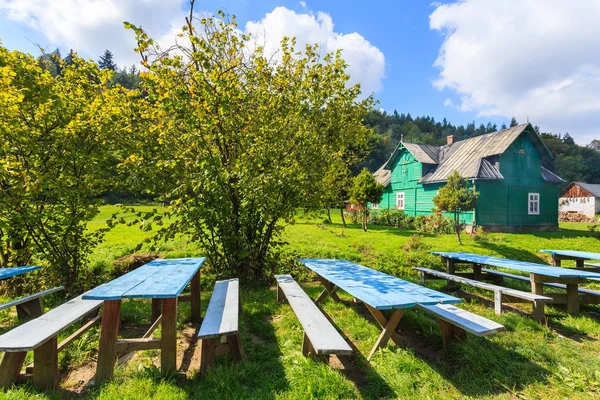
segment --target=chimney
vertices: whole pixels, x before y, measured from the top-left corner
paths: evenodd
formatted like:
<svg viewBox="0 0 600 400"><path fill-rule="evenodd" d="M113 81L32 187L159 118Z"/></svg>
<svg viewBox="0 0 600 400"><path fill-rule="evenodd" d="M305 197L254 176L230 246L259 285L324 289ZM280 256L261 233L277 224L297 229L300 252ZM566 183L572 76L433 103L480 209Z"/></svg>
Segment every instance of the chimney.
<svg viewBox="0 0 600 400"><path fill-rule="evenodd" d="M455 135L448 135L447 138L447 145L451 145L455 143Z"/></svg>

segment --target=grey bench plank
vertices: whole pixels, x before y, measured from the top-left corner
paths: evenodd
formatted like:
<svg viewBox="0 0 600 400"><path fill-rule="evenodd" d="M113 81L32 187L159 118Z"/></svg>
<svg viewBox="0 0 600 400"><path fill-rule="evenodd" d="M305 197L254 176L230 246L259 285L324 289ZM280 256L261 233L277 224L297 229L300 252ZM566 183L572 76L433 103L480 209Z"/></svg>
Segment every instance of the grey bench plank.
<svg viewBox="0 0 600 400"><path fill-rule="evenodd" d="M239 281L237 278L216 282L207 310L198 335L198 339L203 339L214 338L222 336L235 335L238 331L239 301Z"/></svg>
<svg viewBox="0 0 600 400"><path fill-rule="evenodd" d="M292 277L288 274L282 275L275 275L279 287L283 292L288 302L304 329L314 349L317 354L352 354L352 349L331 323Z"/></svg>
<svg viewBox="0 0 600 400"><path fill-rule="evenodd" d="M11 301L6 303L0 304L0 311L9 308L23 304L35 299L57 292L64 289L64 287L60 286L27 296Z"/></svg>
<svg viewBox="0 0 600 400"><path fill-rule="evenodd" d="M439 271L426 268L414 268L417 270L425 273L429 275L440 277L440 278L450 280L468 285L486 290L489 290L495 292L500 292L503 294L519 298L530 301L551 301L552 298L545 296L534 294L529 292L525 292L514 289L475 280L454 275Z"/></svg>
<svg viewBox="0 0 600 400"><path fill-rule="evenodd" d="M496 275L513 279L530 282L529 277L504 272L500 271L486 269L482 269L482 272L486 272L493 275ZM596 291L579 287L578 290L580 293L597 296L600 296L600 291ZM552 287L556 288L565 289L566 291L566 285L557 283L544 283L544 286Z"/></svg>
<svg viewBox="0 0 600 400"><path fill-rule="evenodd" d="M504 326L494 321L490 320L468 311L449 304L427 305L420 305L420 304L415 307L434 315L439 318L478 336L488 336L505 330Z"/></svg>
<svg viewBox="0 0 600 400"><path fill-rule="evenodd" d="M83 300L81 295L53 309L39 317L21 325L0 336L0 351L7 352L20 352L33 350L46 341L55 336L89 313L100 307L104 303L101 301L87 300Z"/></svg>

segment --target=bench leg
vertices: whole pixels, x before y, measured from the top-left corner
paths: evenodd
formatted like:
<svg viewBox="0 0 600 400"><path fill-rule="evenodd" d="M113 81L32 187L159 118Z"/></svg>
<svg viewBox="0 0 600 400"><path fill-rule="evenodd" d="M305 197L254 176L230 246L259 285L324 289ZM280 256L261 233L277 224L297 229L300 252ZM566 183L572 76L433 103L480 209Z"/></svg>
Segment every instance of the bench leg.
<svg viewBox="0 0 600 400"><path fill-rule="evenodd" d="M16 306L18 319L21 321L31 318L36 318L40 316L44 313L44 303L42 298L38 297L27 302L20 304Z"/></svg>
<svg viewBox="0 0 600 400"><path fill-rule="evenodd" d="M286 301L285 295L279 286L278 284L277 286L277 302L278 304L282 303Z"/></svg>
<svg viewBox="0 0 600 400"><path fill-rule="evenodd" d="M55 336L36 348L34 351L34 369L33 378L34 386L38 389L42 389L55 388L58 384L58 362L57 337Z"/></svg>
<svg viewBox="0 0 600 400"><path fill-rule="evenodd" d="M95 378L95 384L100 386L104 381L112 379L115 363L115 355L114 346L118 336L120 322L121 300L106 300L104 302L101 327L101 331L97 367Z"/></svg>
<svg viewBox="0 0 600 400"><path fill-rule="evenodd" d="M161 369L163 372L176 370L177 342L177 298L170 298L168 299L162 299L162 315L161 338Z"/></svg>
<svg viewBox="0 0 600 400"><path fill-rule="evenodd" d="M531 318L537 321L543 321L545 316L545 302L538 302L534 301L532 307L532 313ZM544 294L543 282L538 282L535 274L530 274L530 280L532 293L540 295Z"/></svg>
<svg viewBox="0 0 600 400"><path fill-rule="evenodd" d="M155 322L161 314L162 313L161 308L161 299L153 298L152 301L152 322Z"/></svg>
<svg viewBox="0 0 600 400"><path fill-rule="evenodd" d="M466 339L466 331L463 329L448 322L444 320L440 320L439 323L440 323L441 333L443 344L445 346L449 343L457 339Z"/></svg>
<svg viewBox="0 0 600 400"><path fill-rule="evenodd" d="M481 281L482 279L482 274L481 270L482 268L480 264L473 264L473 279L476 280Z"/></svg>
<svg viewBox="0 0 600 400"><path fill-rule="evenodd" d="M17 382L27 354L27 352L8 352L3 354L4 355L0 364L0 388L5 389L10 388L13 384Z"/></svg>
<svg viewBox="0 0 600 400"><path fill-rule="evenodd" d="M318 355L307 335L304 332L303 338L302 349L302 353L305 357L310 358L316 361L327 362L329 361L329 355L325 354Z"/></svg>
<svg viewBox="0 0 600 400"><path fill-rule="evenodd" d="M206 376L208 369L214 365L215 357L215 350L217 343L217 338L211 338L207 339L200 339L200 377L203 378Z"/></svg>
<svg viewBox="0 0 600 400"><path fill-rule="evenodd" d="M368 357L367 356L367 360L370 360L377 350L378 348L386 346L387 343L390 338L398 345L400 345L400 341L399 337L396 332L397 325L404 314L406 309L395 309L392 314L390 318L386 321L385 326L382 326L383 328L382 332L377 340ZM378 319L378 322L382 323Z"/></svg>
<svg viewBox="0 0 600 400"><path fill-rule="evenodd" d="M494 294L494 303L495 313L498 315L500 315L502 311L502 292L500 291L495 291Z"/></svg>
<svg viewBox="0 0 600 400"><path fill-rule="evenodd" d="M230 352L234 361L239 362L243 361L245 358L245 354L242 346L241 339L239 333L238 334L232 335L227 337L227 341L229 346Z"/></svg>
<svg viewBox="0 0 600 400"><path fill-rule="evenodd" d="M318 297L314 303L318 304L324 300L327 296L330 296L334 301L339 302L340 300L336 293L336 292L339 288L327 280L321 277L319 277L320 280L325 289L323 291Z"/></svg>
<svg viewBox="0 0 600 400"><path fill-rule="evenodd" d="M455 273L455 260L451 259L446 259L446 273L454 275ZM453 289L457 286L455 282L448 280L447 282L447 286L449 289Z"/></svg>
<svg viewBox="0 0 600 400"><path fill-rule="evenodd" d="M578 283L566 283L567 295L567 312L572 313L579 313L580 309L579 300Z"/></svg>
<svg viewBox="0 0 600 400"><path fill-rule="evenodd" d="M200 275L200 271L199 269L192 279L191 284L191 320L195 322L201 322L201 298Z"/></svg>

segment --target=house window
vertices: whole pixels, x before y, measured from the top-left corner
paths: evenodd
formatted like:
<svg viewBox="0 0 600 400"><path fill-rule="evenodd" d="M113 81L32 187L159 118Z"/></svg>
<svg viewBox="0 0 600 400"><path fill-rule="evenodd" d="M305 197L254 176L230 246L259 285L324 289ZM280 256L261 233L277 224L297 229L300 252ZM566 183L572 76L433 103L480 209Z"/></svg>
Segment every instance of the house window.
<svg viewBox="0 0 600 400"><path fill-rule="evenodd" d="M378 203L372 203L372 209L378 209Z"/></svg>
<svg viewBox="0 0 600 400"><path fill-rule="evenodd" d="M396 208L400 210L404 210L405 206L404 208L405 202L404 203L405 198L405 194L404 192L400 192L396 194Z"/></svg>
<svg viewBox="0 0 600 400"><path fill-rule="evenodd" d="M528 208L528 214L531 215L539 215L540 212L539 207L539 193L529 193Z"/></svg>

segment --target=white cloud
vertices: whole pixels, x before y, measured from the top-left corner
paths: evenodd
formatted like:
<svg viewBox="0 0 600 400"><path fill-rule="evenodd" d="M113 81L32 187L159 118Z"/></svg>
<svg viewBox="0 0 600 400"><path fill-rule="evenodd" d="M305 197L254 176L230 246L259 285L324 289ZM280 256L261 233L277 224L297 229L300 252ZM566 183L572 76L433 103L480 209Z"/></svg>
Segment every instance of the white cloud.
<svg viewBox="0 0 600 400"><path fill-rule="evenodd" d="M444 41L435 64L440 70L439 77L434 83L435 88L456 91L461 104L445 103L464 111L475 111L481 116L501 115L508 117L515 116L520 122L528 118L543 129L558 132L569 132L582 144L600 136L600 22L600 3L596 0L502 0L464 0L451 4L437 5L430 17L430 28L444 33Z"/></svg>
<svg viewBox="0 0 600 400"><path fill-rule="evenodd" d="M132 51L136 46L135 37L132 31L124 29L123 22L128 21L143 28L160 43L174 41L174 33L184 24L184 0L146 0L142 1L130 0L26 0L0 0L0 15L11 20L23 23L41 32L51 43L69 49L71 48L96 60L107 49L112 51L118 65L128 65L139 62L140 58Z"/></svg>
<svg viewBox="0 0 600 400"><path fill-rule="evenodd" d="M383 53L358 33L341 34L334 31L334 24L330 15L322 12L306 14L302 13L297 13L284 7L277 7L271 12L266 14L262 20L246 23L246 30L254 35L262 45L264 41L266 54L273 54L279 46L280 40L285 36L297 38L297 49L303 49L306 44L319 44L323 54L342 49L342 57L349 65L347 71L351 77L349 82L354 83L360 82L362 91L366 95L381 90L385 71L385 58Z"/></svg>
<svg viewBox="0 0 600 400"><path fill-rule="evenodd" d="M304 1L300 1L299 3L302 8L306 9L307 7L307 3Z"/></svg>

